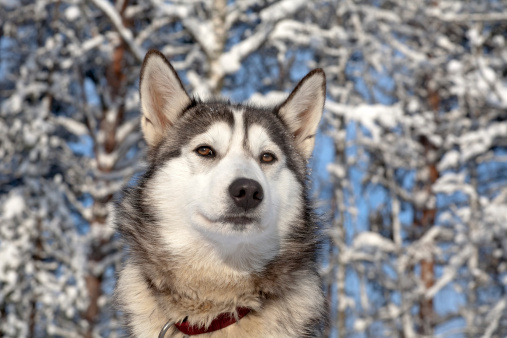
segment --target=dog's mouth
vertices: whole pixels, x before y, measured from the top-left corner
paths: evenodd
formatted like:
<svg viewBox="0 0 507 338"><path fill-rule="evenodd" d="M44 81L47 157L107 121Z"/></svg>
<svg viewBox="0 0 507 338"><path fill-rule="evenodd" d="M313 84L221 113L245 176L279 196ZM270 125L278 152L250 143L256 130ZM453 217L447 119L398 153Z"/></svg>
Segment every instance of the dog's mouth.
<svg viewBox="0 0 507 338"><path fill-rule="evenodd" d="M241 231L245 230L247 226L255 221L255 219L250 217L244 216L228 216L230 217L225 217L221 219L221 222L231 224L233 228L234 229L232 230Z"/></svg>
<svg viewBox="0 0 507 338"><path fill-rule="evenodd" d="M232 225L233 230L242 231L246 229L249 225L254 223L259 220L256 218L243 215L234 215L221 217L213 220L201 214L200 216L210 224L224 224Z"/></svg>
<svg viewBox="0 0 507 338"><path fill-rule="evenodd" d="M250 217L244 216L231 216L227 217L223 217L220 221L226 223L230 223L240 225L244 225L252 223L256 220L255 219Z"/></svg>

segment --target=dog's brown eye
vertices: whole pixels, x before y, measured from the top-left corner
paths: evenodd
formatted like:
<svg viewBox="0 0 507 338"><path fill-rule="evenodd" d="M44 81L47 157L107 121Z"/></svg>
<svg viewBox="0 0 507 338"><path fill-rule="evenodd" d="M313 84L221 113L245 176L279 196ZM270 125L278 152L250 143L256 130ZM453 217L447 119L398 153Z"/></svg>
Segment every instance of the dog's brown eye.
<svg viewBox="0 0 507 338"><path fill-rule="evenodd" d="M270 153L263 153L261 156L261 162L265 163L269 163L273 162L276 159L274 155Z"/></svg>
<svg viewBox="0 0 507 338"><path fill-rule="evenodd" d="M208 146L201 146L197 148L196 151L198 154L204 157L214 157L215 153L214 153L213 149Z"/></svg>

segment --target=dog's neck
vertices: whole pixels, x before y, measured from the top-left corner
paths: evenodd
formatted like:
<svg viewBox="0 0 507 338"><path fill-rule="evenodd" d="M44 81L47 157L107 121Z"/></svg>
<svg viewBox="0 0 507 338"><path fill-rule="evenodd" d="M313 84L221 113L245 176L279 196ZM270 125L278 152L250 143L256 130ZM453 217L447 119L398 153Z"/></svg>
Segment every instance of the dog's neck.
<svg viewBox="0 0 507 338"><path fill-rule="evenodd" d="M173 312L176 308L181 315L180 320L188 316L206 317L207 321L211 320L221 313L234 311L238 305L247 306L252 309L258 309L261 305L261 298L256 284L257 274L234 270L225 264L211 266L202 261L198 262L191 262L179 259L172 264L170 273L154 267L149 276L145 274L145 280L149 290L157 300L160 310L169 309Z"/></svg>

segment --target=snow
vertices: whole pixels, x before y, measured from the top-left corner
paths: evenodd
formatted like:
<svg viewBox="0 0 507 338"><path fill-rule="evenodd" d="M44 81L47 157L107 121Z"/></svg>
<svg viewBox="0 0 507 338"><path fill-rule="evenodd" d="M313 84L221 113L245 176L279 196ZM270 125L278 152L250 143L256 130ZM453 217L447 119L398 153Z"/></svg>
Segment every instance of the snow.
<svg viewBox="0 0 507 338"><path fill-rule="evenodd" d="M85 336L88 323L83 317L89 303L85 276L106 272L98 305L102 308L92 336L119 336L117 314L104 310L111 306L111 288L124 254L111 226L101 223L110 212L110 203L133 174L144 170L145 147L139 128L138 72L146 49L157 48L170 58L189 92L232 93L234 99L249 97L252 104L279 104L307 69L323 66L328 79L324 130L332 139L330 152L334 161L312 171L330 173L331 182L315 174L312 181L322 183L323 217L326 232L332 239L322 272L332 304L331 330L346 336L370 334L415 337L425 319L418 311L421 301L434 299L434 321L442 324L423 336L444 335L440 329L456 318L457 329L472 336L506 336L506 299L485 297L507 284L507 183L504 175L507 127L505 116L507 101L505 30L506 11L503 2L474 2L440 1L431 7L421 1L337 2L322 3L286 0L266 2L264 6L250 0L226 1L224 7L212 7L220 2L156 1L128 4L123 14L109 0L22 3L16 0L0 0L0 21L5 34L0 39L0 135L0 285L0 302L7 311L5 321L0 322L0 337L29 337L30 302L35 300L40 336ZM117 55L122 53L120 94L114 96L109 75ZM435 282L426 288L421 275L421 261L433 261ZM91 250L105 254L99 261L89 264ZM435 210L425 226L414 225ZM435 183L430 168L435 163L439 175ZM114 149L105 149L105 140L115 140ZM452 297L460 299L460 305L452 305ZM87 140L79 151L76 144Z"/></svg>
<svg viewBox="0 0 507 338"><path fill-rule="evenodd" d="M469 132L460 137L459 141L462 151L461 155L461 159L464 163L474 157L484 153L488 151L494 143L496 138L500 138L507 134L507 122L500 122L489 126L483 129L476 131Z"/></svg>
<svg viewBox="0 0 507 338"><path fill-rule="evenodd" d="M3 207L2 217L5 219L11 219L21 215L21 214L25 208L25 205L23 197L19 194L15 193L10 195L8 199L4 202Z"/></svg>
<svg viewBox="0 0 507 338"><path fill-rule="evenodd" d="M132 32L123 25L122 20L118 13L112 5L108 2L104 0L91 0L100 10L104 12L114 26L133 54L140 63L142 61L146 52L142 47L137 45L133 40L133 36Z"/></svg>
<svg viewBox="0 0 507 338"><path fill-rule="evenodd" d="M369 105L365 104L354 106L353 107L328 101L326 103L326 109L341 116L344 116L347 122L355 121L366 127L371 134L373 142L380 142L381 134L381 127L386 128L393 128L397 126L397 124L401 118L402 114L401 106L398 104L390 106L382 105L378 104L374 105Z"/></svg>
<svg viewBox="0 0 507 338"><path fill-rule="evenodd" d="M475 27L470 28L467 33L467 37L469 38L471 44L475 47L480 46L484 43L484 39L481 35L479 31L477 26L473 26Z"/></svg>
<svg viewBox="0 0 507 338"><path fill-rule="evenodd" d="M0 3L3 6L7 9L13 9L19 6L19 1L17 0L1 0Z"/></svg>
<svg viewBox="0 0 507 338"><path fill-rule="evenodd" d="M0 275L0 280L8 285L16 285L17 276L16 272L11 267L16 267L20 262L20 253L18 249L17 243L9 243L5 242L0 244L0 271L2 272Z"/></svg>
<svg viewBox="0 0 507 338"><path fill-rule="evenodd" d="M266 41L267 37L270 32L270 27L267 25L248 38L244 40L232 47L230 51L223 54L220 58L220 63L221 69L225 74L229 74L234 73L238 71L241 65L241 61L248 55L258 48Z"/></svg>
<svg viewBox="0 0 507 338"><path fill-rule="evenodd" d="M488 312L486 317L488 325L486 330L482 336L483 338L487 338L492 337L497 329L500 320L505 314L507 306L507 297L502 297L496 304L492 309Z"/></svg>
<svg viewBox="0 0 507 338"><path fill-rule="evenodd" d="M437 293L444 287L452 281L453 281L458 271L461 267L472 254L472 249L470 246L466 246L456 255L452 257L448 265L444 269L442 276L435 282L435 284L426 291L425 296L426 299L430 299L434 298Z"/></svg>
<svg viewBox="0 0 507 338"><path fill-rule="evenodd" d="M217 47L218 42L214 33L212 23L205 21L204 22L195 17L188 16L182 21L186 28L202 47L207 55L212 55L215 51Z"/></svg>
<svg viewBox="0 0 507 338"><path fill-rule="evenodd" d="M346 168L342 165L335 163L329 163L326 168L328 172L338 179L345 179L346 177Z"/></svg>
<svg viewBox="0 0 507 338"><path fill-rule="evenodd" d="M366 330L368 328L369 324L368 322L359 318L355 320L354 325L354 331L358 332L362 332Z"/></svg>
<svg viewBox="0 0 507 338"><path fill-rule="evenodd" d="M452 74L462 73L463 66L462 63L456 60L452 60L448 63L447 67L447 71Z"/></svg>
<svg viewBox="0 0 507 338"><path fill-rule="evenodd" d="M456 150L452 150L445 153L445 154L438 164L437 167L440 172L444 172L444 171L458 167L458 166L460 162L460 152Z"/></svg>
<svg viewBox="0 0 507 338"><path fill-rule="evenodd" d="M272 91L267 94L263 95L259 93L253 93L249 99L248 103L255 105L263 106L268 105L274 105L279 104L284 101L287 97L287 93L274 91Z"/></svg>
<svg viewBox="0 0 507 338"><path fill-rule="evenodd" d="M71 5L65 10L64 14L67 20L72 21L76 20L81 14L79 9L77 6L73 5Z"/></svg>
<svg viewBox="0 0 507 338"><path fill-rule="evenodd" d="M363 248L372 248L380 250L386 252L392 252L396 251L396 247L395 243L377 233L369 232L363 232L358 234L354 240L353 245L354 249Z"/></svg>
<svg viewBox="0 0 507 338"><path fill-rule="evenodd" d="M304 6L306 2L305 0L282 0L266 8L261 11L260 16L261 20L265 22L271 22L278 21L285 18L292 16L295 12Z"/></svg>
<svg viewBox="0 0 507 338"><path fill-rule="evenodd" d="M76 135L87 135L88 131L87 127L83 124L79 122L74 119L72 119L62 116L58 116L55 120L56 123L64 127L70 132L74 133Z"/></svg>

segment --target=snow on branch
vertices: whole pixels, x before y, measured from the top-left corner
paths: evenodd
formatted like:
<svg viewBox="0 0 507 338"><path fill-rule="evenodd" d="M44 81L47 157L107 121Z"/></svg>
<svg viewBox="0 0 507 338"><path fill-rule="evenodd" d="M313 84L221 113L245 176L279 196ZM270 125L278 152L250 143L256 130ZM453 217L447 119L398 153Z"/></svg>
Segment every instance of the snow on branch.
<svg viewBox="0 0 507 338"><path fill-rule="evenodd" d="M503 296L496 304L488 313L486 317L489 324L482 338L489 338L493 336L495 332L498 328L500 319L505 316L505 312L507 307L507 297Z"/></svg>
<svg viewBox="0 0 507 338"><path fill-rule="evenodd" d="M220 62L224 74L231 74L239 70L242 60L256 50L266 42L276 24L283 19L292 16L306 4L306 1L302 0L284 0L276 3L262 10L259 15L262 22L257 25L257 30L249 37L236 44L227 52L221 55Z"/></svg>
<svg viewBox="0 0 507 338"><path fill-rule="evenodd" d="M359 123L365 127L371 132L373 141L375 142L380 141L382 131L379 126L386 128L395 128L401 120L402 114L401 104L397 104L390 106L378 104L375 105L363 104L351 106L334 102L330 101L326 101L326 109L337 115L344 116L347 121L354 121Z"/></svg>
<svg viewBox="0 0 507 338"><path fill-rule="evenodd" d="M237 44L229 51L221 55L220 60L220 64L225 74L230 74L235 72L239 70L241 66L241 62L245 57L249 55L254 51L258 49L266 40L273 28L267 23L250 37Z"/></svg>
<svg viewBox="0 0 507 338"><path fill-rule="evenodd" d="M475 22L492 23L506 21L507 19L507 12L500 12L496 13L492 12L486 13L465 13L461 14L455 13L443 13L437 9L429 9L426 13L430 16L446 22L453 23L466 23Z"/></svg>
<svg viewBox="0 0 507 338"><path fill-rule="evenodd" d="M460 137L459 142L462 150L461 157L462 162L468 161L474 157L486 153L491 147L497 143L496 140L503 138L507 138L507 122L499 122L479 130L466 133Z"/></svg>
<svg viewBox="0 0 507 338"><path fill-rule="evenodd" d="M387 253L396 251L396 245L393 241L386 238L377 233L371 232L362 232L356 236L353 242L353 246L356 250L364 248L374 248Z"/></svg>
<svg viewBox="0 0 507 338"><path fill-rule="evenodd" d="M288 17L291 17L308 2L304 0L284 0L276 3L262 10L260 14L260 17L263 22L275 22Z"/></svg>
<svg viewBox="0 0 507 338"><path fill-rule="evenodd" d="M196 17L190 17L190 16L181 21L185 28L196 41L202 48L206 54L209 56L216 52L218 44L216 35L214 33L212 22L208 21L204 21Z"/></svg>
<svg viewBox="0 0 507 338"><path fill-rule="evenodd" d="M55 118L55 122L59 125L63 126L65 128L70 132L76 135L87 135L88 133L88 128L83 124L73 119L62 116L59 116Z"/></svg>
<svg viewBox="0 0 507 338"><path fill-rule="evenodd" d="M122 24L122 19L116 9L108 2L104 0L90 0L93 4L97 6L109 19L116 29L120 35L122 39L127 45L129 49L140 64L142 62L146 51L135 43L133 35L131 31Z"/></svg>
<svg viewBox="0 0 507 338"><path fill-rule="evenodd" d="M445 266L442 276L438 279L432 287L427 290L424 296L426 299L430 299L434 298L437 293L448 284L452 282L459 270L472 255L473 253L473 246L468 245L459 252L451 257L449 264Z"/></svg>

